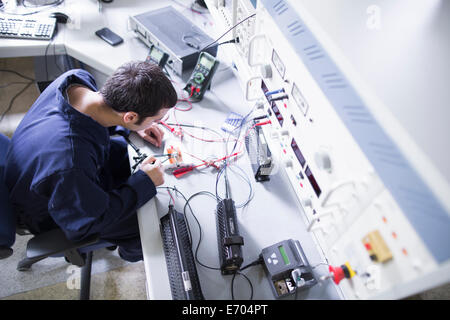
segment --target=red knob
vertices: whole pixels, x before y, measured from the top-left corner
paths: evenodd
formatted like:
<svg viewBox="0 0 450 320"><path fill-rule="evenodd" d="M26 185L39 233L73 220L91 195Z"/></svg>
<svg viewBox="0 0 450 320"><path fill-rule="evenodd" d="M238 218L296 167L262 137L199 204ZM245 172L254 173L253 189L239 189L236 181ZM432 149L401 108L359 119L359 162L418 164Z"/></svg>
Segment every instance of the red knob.
<svg viewBox="0 0 450 320"><path fill-rule="evenodd" d="M345 278L344 270L340 267L337 267L329 266L329 270L332 274L333 272L333 279L336 284L339 284L341 280Z"/></svg>

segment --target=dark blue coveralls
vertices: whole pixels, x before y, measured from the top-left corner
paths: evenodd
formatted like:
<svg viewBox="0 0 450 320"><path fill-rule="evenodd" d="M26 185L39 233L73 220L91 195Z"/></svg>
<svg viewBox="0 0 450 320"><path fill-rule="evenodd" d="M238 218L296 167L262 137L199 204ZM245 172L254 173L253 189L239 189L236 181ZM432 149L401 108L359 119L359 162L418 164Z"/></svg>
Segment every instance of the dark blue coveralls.
<svg viewBox="0 0 450 320"><path fill-rule="evenodd" d="M155 186L149 177L141 169L131 176L125 139L111 136L120 130L130 133L126 129L119 127L105 128L88 116L79 112L70 105L65 97L66 88L72 84L81 84L97 92L94 78L86 71L77 69L66 72L49 85L32 106L14 133L6 159L5 178L10 194L11 202L20 222L26 225L33 234L38 234L58 227L62 229L69 239L75 241L94 234L119 246L119 255L124 259L131 262L143 260L136 211L157 193Z"/></svg>

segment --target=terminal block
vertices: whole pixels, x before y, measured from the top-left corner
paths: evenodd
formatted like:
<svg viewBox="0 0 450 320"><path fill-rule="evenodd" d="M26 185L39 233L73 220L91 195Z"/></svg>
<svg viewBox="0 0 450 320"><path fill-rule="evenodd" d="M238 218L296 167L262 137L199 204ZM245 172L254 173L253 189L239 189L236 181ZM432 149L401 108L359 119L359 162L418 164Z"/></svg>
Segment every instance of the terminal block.
<svg viewBox="0 0 450 320"><path fill-rule="evenodd" d="M369 254L371 261L384 263L392 259L392 254L378 229L367 234L362 240L362 242Z"/></svg>

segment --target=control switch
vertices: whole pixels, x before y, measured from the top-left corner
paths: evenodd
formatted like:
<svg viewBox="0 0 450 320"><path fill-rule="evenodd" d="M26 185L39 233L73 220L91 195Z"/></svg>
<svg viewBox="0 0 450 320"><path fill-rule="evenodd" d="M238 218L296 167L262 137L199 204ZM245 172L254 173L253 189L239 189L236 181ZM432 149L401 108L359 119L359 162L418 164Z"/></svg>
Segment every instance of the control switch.
<svg viewBox="0 0 450 320"><path fill-rule="evenodd" d="M388 261L393 258L392 254L386 243L378 230L376 230L367 234L362 240L362 242L369 254L372 261L379 262L383 263Z"/></svg>

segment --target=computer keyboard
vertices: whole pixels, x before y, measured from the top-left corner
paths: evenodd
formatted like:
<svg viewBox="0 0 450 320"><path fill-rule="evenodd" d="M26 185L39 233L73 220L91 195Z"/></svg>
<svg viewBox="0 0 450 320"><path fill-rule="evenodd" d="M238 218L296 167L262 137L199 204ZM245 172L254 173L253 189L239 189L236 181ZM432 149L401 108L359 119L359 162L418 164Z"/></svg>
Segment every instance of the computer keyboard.
<svg viewBox="0 0 450 320"><path fill-rule="evenodd" d="M0 15L0 38L15 38L24 39L47 40L51 39L55 30L56 24L56 18L47 18L39 17L27 18L13 17L2 15Z"/></svg>

